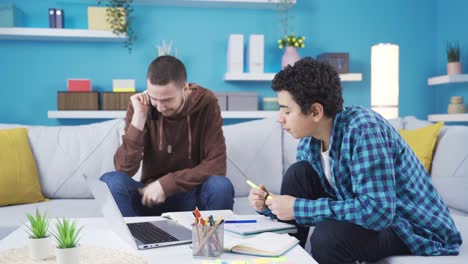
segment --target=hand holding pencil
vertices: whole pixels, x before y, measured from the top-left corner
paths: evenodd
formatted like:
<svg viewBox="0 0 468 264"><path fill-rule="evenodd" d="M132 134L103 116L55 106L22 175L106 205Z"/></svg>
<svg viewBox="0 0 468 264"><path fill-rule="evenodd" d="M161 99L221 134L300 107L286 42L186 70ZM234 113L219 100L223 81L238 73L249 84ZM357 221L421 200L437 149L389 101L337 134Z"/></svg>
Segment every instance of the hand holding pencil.
<svg viewBox="0 0 468 264"><path fill-rule="evenodd" d="M247 184L249 184L252 188L250 191L249 196L249 200L250 204L255 210L260 211L264 210L266 207L266 203L264 202L268 199L272 199L273 196L266 189L264 185L260 185L258 186L249 180L247 180Z"/></svg>

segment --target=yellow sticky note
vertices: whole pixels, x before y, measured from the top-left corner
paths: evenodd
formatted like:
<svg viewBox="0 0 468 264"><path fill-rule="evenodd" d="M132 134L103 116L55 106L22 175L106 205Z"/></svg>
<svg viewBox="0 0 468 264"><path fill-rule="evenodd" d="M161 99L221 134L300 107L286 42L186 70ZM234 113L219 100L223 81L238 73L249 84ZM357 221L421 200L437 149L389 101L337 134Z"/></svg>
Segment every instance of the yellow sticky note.
<svg viewBox="0 0 468 264"><path fill-rule="evenodd" d="M270 260L272 259L264 258L260 258L252 260L254 261L254 264L265 264L273 262Z"/></svg>
<svg viewBox="0 0 468 264"><path fill-rule="evenodd" d="M276 257L278 258L273 258L272 261L275 262L286 262L287 260L287 258L285 257Z"/></svg>

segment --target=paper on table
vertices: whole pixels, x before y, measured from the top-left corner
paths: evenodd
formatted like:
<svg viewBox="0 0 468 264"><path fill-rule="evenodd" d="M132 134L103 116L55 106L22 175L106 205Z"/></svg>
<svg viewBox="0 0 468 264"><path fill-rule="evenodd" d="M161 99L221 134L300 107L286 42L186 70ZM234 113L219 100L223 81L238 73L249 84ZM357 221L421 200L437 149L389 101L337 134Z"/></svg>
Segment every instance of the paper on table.
<svg viewBox="0 0 468 264"><path fill-rule="evenodd" d="M160 216L174 220L180 224L190 228L190 227L194 222L194 217L192 211L184 211L180 212L170 212L164 213ZM207 217L211 215L213 215L215 221L220 217L224 219L233 216L233 214L232 210L208 210L206 211L200 211L201 215L206 218Z"/></svg>
<svg viewBox="0 0 468 264"><path fill-rule="evenodd" d="M260 215L234 215L226 218L226 220L235 220L242 219L247 220L251 219L255 219L258 221L255 223L249 223L229 224L225 224L225 231L242 236L249 236L257 234L263 232L288 233L293 233L297 232L296 226L286 223L273 220L268 217Z"/></svg>
<svg viewBox="0 0 468 264"><path fill-rule="evenodd" d="M300 242L294 237L290 236L287 234L281 234L266 232L255 236L248 238L243 239L230 236L224 236L224 250L227 251L236 253L260 256L280 256Z"/></svg>

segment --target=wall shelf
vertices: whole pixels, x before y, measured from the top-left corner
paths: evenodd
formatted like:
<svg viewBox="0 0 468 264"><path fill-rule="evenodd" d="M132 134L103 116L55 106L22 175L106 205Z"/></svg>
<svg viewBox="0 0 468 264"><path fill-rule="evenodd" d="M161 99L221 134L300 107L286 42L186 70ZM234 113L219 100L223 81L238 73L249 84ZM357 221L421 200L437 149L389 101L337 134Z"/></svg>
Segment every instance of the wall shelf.
<svg viewBox="0 0 468 264"><path fill-rule="evenodd" d="M171 6L194 7L203 7L226 8L243 8L266 9L275 9L277 4L282 0L134 0L134 5L154 5ZM73 0L76 2L83 2L96 5L96 0ZM293 4L295 4L297 0L292 0ZM62 0L62 2L66 0Z"/></svg>
<svg viewBox="0 0 468 264"><path fill-rule="evenodd" d="M468 113L462 113L460 114L434 114L428 115L428 121L439 122L439 121L450 122L468 122Z"/></svg>
<svg viewBox="0 0 468 264"><path fill-rule="evenodd" d="M106 119L125 118L126 111L108 111L100 110L102 111L70 110L66 111L63 110L59 111L48 111L48 118L51 119ZM222 111L222 117L226 119L247 119L262 118L273 117L277 115L279 111Z"/></svg>
<svg viewBox="0 0 468 264"><path fill-rule="evenodd" d="M78 41L111 42L123 42L126 38L126 36L120 36L116 35L110 31L98 30L76 29L67 29L45 28L32 28L13 27L9 28L0 28L0 40L42 40L65 41Z"/></svg>
<svg viewBox="0 0 468 264"><path fill-rule="evenodd" d="M276 73L225 73L224 78L225 81L271 81L274 77Z"/></svg>
<svg viewBox="0 0 468 264"><path fill-rule="evenodd" d="M468 82L468 74L461 74L457 75L445 75L428 78L428 84L429 86L445 84L453 83L457 83Z"/></svg>
<svg viewBox="0 0 468 264"><path fill-rule="evenodd" d="M274 77L276 73L225 73L224 78L225 81L271 81ZM362 74L360 73L348 73L344 74L340 74L341 81L344 82L358 81L362 81Z"/></svg>

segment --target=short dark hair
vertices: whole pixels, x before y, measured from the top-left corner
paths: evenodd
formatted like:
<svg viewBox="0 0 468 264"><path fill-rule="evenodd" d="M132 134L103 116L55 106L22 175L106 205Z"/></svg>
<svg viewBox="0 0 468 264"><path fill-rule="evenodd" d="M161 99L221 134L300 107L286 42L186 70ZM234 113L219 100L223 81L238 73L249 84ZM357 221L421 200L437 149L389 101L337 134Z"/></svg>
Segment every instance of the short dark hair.
<svg viewBox="0 0 468 264"><path fill-rule="evenodd" d="M294 63L294 66L288 66L276 74L272 82L272 89L277 92L282 91L288 91L291 95L296 103L300 106L302 114L309 114L311 105L315 103L320 103L323 107L325 115L332 118L343 109L343 103L341 82L338 73L328 64L317 61L308 56Z"/></svg>
<svg viewBox="0 0 468 264"><path fill-rule="evenodd" d="M156 85L165 85L171 82L175 82L178 87L182 87L185 83L187 79L187 75L185 67L183 63L178 59L172 56L164 55L165 56L160 56L152 61L148 68L147 77L151 84Z"/></svg>

